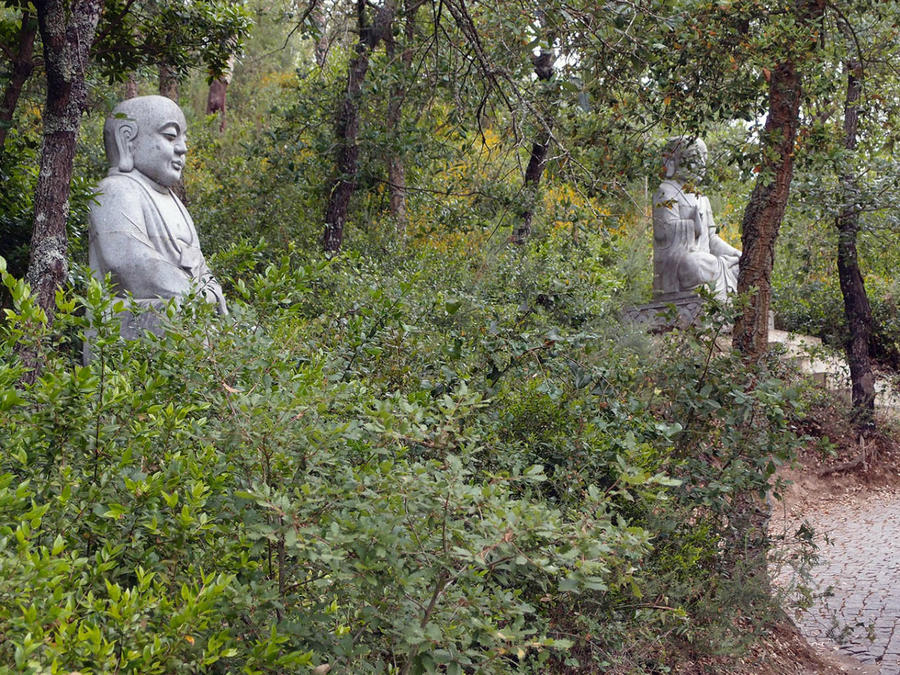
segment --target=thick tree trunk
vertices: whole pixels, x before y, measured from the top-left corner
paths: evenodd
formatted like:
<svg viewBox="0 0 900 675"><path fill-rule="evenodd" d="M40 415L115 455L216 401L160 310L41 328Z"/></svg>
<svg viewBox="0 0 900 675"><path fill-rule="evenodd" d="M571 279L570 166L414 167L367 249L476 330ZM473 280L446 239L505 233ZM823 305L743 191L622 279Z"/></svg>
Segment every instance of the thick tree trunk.
<svg viewBox="0 0 900 675"><path fill-rule="evenodd" d="M206 111L206 115L217 114L221 114L224 123L224 116L226 109L226 97L228 84L228 80L224 78L215 79L210 83L207 100Z"/></svg>
<svg viewBox="0 0 900 675"><path fill-rule="evenodd" d="M801 80L795 64L789 61L777 65L771 75L769 91L769 110L761 140L761 162L758 178L743 216L742 229L742 254L739 268L738 293L748 295L747 304L734 325L733 346L754 361L764 354L768 346L768 316L771 294L770 280L774 262L774 247L788 198L793 169L793 152L799 117Z"/></svg>
<svg viewBox="0 0 900 675"><path fill-rule="evenodd" d="M179 98L179 79L177 71L167 64L160 64L158 68L159 86L159 94L171 99L177 103Z"/></svg>
<svg viewBox="0 0 900 675"><path fill-rule="evenodd" d="M359 38L354 55L348 66L348 82L336 117L335 132L337 143L336 161L337 175L330 190L325 215L325 224L322 241L324 250L330 254L340 250L342 244L344 227L350 200L356 187L359 149L357 142L359 127L359 98L369 65L370 53L390 30L396 8L394 0L387 0L379 10L373 26L368 26L366 16L366 0L357 0L357 15Z"/></svg>
<svg viewBox="0 0 900 675"><path fill-rule="evenodd" d="M849 330L849 339L845 347L851 378L853 418L857 427L866 428L874 427L874 403L875 399L874 378L871 366L869 351L873 319L858 261L856 241L859 230L859 212L853 205L858 188L854 175L848 170L840 176L844 204L836 220L839 235L838 242L837 262L846 318ZM847 89L845 103L843 128L845 149L855 152L857 141L858 115L858 104L861 88L862 65L857 61L850 61L847 65Z"/></svg>
<svg viewBox="0 0 900 675"><path fill-rule="evenodd" d="M750 360L757 360L766 352L768 345L768 317L771 295L771 274L774 262L774 248L789 194L793 170L794 143L798 127L801 92L801 78L795 62L789 58L775 66L770 75L769 88L769 109L761 139L759 175L744 213L742 224L742 253L739 270L738 291L747 301L742 313L735 322L732 345ZM796 10L800 24L813 28L823 16L825 0L801 0ZM804 43L799 49L810 49Z"/></svg>
<svg viewBox="0 0 900 675"><path fill-rule="evenodd" d="M24 10L22 15L17 50L11 65L12 66L10 78L4 90L2 105L0 109L0 153L2 153L7 131L11 124L23 86L33 72L34 66L33 52L34 42L37 31L37 22L28 10Z"/></svg>
<svg viewBox="0 0 900 675"><path fill-rule="evenodd" d="M541 132L542 139L533 142L529 163L526 169L523 186L526 201L521 220L513 231L512 242L518 244L524 244L531 233L533 216L538 196L538 187L546 164L546 160L551 140L552 119L549 115L542 121L544 128ZM535 69L539 82L546 82L552 78L554 54L552 50L541 49L541 53L533 58Z"/></svg>
<svg viewBox="0 0 900 675"><path fill-rule="evenodd" d="M89 52L103 5L103 0L76 0L71 8L67 8L62 0L37 0L36 5L45 61L47 98L43 114L43 140L39 174L35 197L35 217L27 279L38 302L52 322L55 305L55 291L64 283L67 273L67 240L66 223L69 210L69 197L75 147L82 114L87 102L85 75Z"/></svg>
<svg viewBox="0 0 900 675"><path fill-rule="evenodd" d="M336 160L338 175L331 188L325 214L325 228L323 236L323 247L326 252L332 253L340 250L349 203L356 186L359 149L357 142L359 127L359 108L358 99L369 64L369 47L361 39L357 46L355 55L349 63L348 84L336 120L336 135L338 142Z"/></svg>
<svg viewBox="0 0 900 675"><path fill-rule="evenodd" d="M232 76L235 59L233 55L229 58L226 68L219 77L213 80L210 84L208 94L206 110L206 115L217 114L220 116L220 123L219 128L220 132L225 130L226 124L226 109L227 89L230 83Z"/></svg>

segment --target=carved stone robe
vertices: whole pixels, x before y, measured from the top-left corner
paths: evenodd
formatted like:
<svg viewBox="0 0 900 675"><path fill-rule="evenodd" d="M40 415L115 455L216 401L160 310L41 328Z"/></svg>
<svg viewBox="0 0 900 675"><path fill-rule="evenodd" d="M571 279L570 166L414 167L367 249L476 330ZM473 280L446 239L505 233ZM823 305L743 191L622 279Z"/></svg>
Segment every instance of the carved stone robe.
<svg viewBox="0 0 900 675"><path fill-rule="evenodd" d="M665 179L653 197L654 251L654 291L656 295L689 292L703 285L711 285L716 296L722 299L736 290L739 251L725 242L717 234L708 197L683 191L681 181Z"/></svg>
<svg viewBox="0 0 900 675"><path fill-rule="evenodd" d="M219 314L227 314L227 307L222 290L206 263L192 219L184 206L171 190L162 191L137 171L124 173L113 170L98 186L97 204L90 209L89 260L94 276L101 280L108 273L119 296L130 293L137 302L146 307L162 307L167 301L195 290L216 306ZM122 334L126 337L136 337L142 329L155 329L151 313L144 319L137 319L127 311L122 318Z"/></svg>

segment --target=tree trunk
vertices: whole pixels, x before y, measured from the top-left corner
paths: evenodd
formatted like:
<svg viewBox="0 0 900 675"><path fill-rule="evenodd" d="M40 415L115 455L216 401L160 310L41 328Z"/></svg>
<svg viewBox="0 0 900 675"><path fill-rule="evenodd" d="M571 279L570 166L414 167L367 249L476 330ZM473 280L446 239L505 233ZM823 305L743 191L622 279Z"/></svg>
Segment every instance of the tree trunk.
<svg viewBox="0 0 900 675"><path fill-rule="evenodd" d="M522 219L513 231L512 240L514 244L524 244L531 232L533 216L538 196L538 188L546 163L546 159L552 137L552 118L548 114L542 121L544 129L539 132L543 138L533 143L529 163L526 169L523 186L523 191L525 195L525 209L522 214ZM552 48L546 51L542 48L540 54L533 57L535 72L540 82L546 82L552 79L554 55Z"/></svg>
<svg viewBox="0 0 900 675"><path fill-rule="evenodd" d="M836 225L839 234L838 241L837 263L845 313L850 335L845 347L851 377L853 421L860 428L874 428L874 403L875 399L874 378L871 366L869 351L873 319L858 261L856 241L859 230L859 211L853 206L859 188L851 170L846 170L840 177L844 205L836 219ZM847 62L847 87L844 111L844 147L851 152L856 150L859 108L858 103L861 90L862 66L856 59Z"/></svg>
<svg viewBox="0 0 900 675"><path fill-rule="evenodd" d="M67 272L66 256L67 244L66 222L69 210L69 197L75 147L82 114L88 101L85 74L89 53L104 0L76 0L69 13L62 0L38 0L36 5L45 61L47 98L43 114L43 140L39 175L35 198L35 219L27 278L40 305L52 320L55 303L55 292L64 282Z"/></svg>
<svg viewBox="0 0 900 675"><path fill-rule="evenodd" d="M379 10L374 26L368 26L366 15L366 0L357 0L357 16L359 40L348 68L348 83L336 117L335 133L337 142L336 161L337 175L330 190L325 215L325 224L322 241L324 250L329 253L340 251L349 203L356 186L359 149L357 142L359 127L359 97L369 65L369 56L380 40L390 31L396 6L393 0L387 0Z"/></svg>
<svg viewBox="0 0 900 675"><path fill-rule="evenodd" d="M223 132L226 126L226 105L227 89L231 79L235 60L233 54L228 61L227 67L221 75L210 83L207 101L206 111L206 115L219 114L220 120L219 131Z"/></svg>
<svg viewBox="0 0 900 675"><path fill-rule="evenodd" d="M168 64L163 63L159 65L158 69L159 83L159 94L169 98L177 103L179 98L179 79L177 71Z"/></svg>
<svg viewBox="0 0 900 675"><path fill-rule="evenodd" d="M67 274L67 221L74 152L82 115L87 103L86 71L89 53L103 6L103 0L75 0L69 8L63 0L37 0L35 4L44 53L47 98L43 113L43 137L39 175L35 196L35 215L27 280L38 303L52 323L55 310L55 294L65 281ZM33 381L40 366L34 354L25 352L21 356L31 370L26 379Z"/></svg>
<svg viewBox="0 0 900 675"><path fill-rule="evenodd" d="M394 139L398 138L400 132L399 128L402 117L402 106L408 84L406 81L412 64L412 45L414 37L416 12L422 3L416 0L415 4L408 2L406 6L406 20L404 33L405 41L404 48L400 58L401 74L391 89L387 115L387 125L389 136ZM399 233L404 233L407 225L405 164L400 152L395 150L387 160L390 210ZM389 31L385 39L386 51L393 61L395 43Z"/></svg>
<svg viewBox="0 0 900 675"><path fill-rule="evenodd" d="M314 51L315 62L320 69L325 66L328 52L327 25L321 6L317 4L310 14L310 18L315 27L318 34L315 42Z"/></svg>
<svg viewBox="0 0 900 675"><path fill-rule="evenodd" d="M225 124L226 99L227 89L229 82L225 77L215 79L210 83L207 100L206 111L206 115L221 114L221 128L224 128Z"/></svg>
<svg viewBox="0 0 900 675"><path fill-rule="evenodd" d="M362 39L356 46L356 53L349 63L348 84L336 118L336 135L338 143L336 159L338 175L331 188L326 209L323 245L325 251L331 253L340 251L349 202L356 187L359 148L356 141L359 128L358 96L369 65L369 48Z"/></svg>
<svg viewBox="0 0 900 675"><path fill-rule="evenodd" d="M138 96L138 86L135 74L132 71L129 75L124 88L124 99L130 99Z"/></svg>
<svg viewBox="0 0 900 675"><path fill-rule="evenodd" d="M789 58L775 66L769 77L769 110L761 138L759 175L744 213L742 224L742 246L737 291L748 300L742 313L736 320L733 333L733 346L751 361L757 360L766 352L768 345L768 317L771 295L771 274L774 262L774 248L789 194L793 170L794 143L798 127L801 92L801 78L795 62ZM810 27L820 19L824 11L824 0L803 0L797 9L799 23ZM810 49L804 44L801 49Z"/></svg>
<svg viewBox="0 0 900 675"><path fill-rule="evenodd" d="M740 294L748 294L748 303L734 325L733 346L753 361L758 359L768 348L768 316L771 294L770 280L774 262L774 247L788 198L793 169L793 152L799 117L801 80L794 62L788 61L777 65L771 75L769 91L769 110L761 140L761 161L758 178L743 216L742 227L742 254L739 267L738 290Z"/></svg>
<svg viewBox="0 0 900 675"><path fill-rule="evenodd" d="M4 91L2 105L0 109L0 153L2 153L8 128L11 126L14 113L24 84L33 72L34 67L33 52L34 42L37 30L37 22L27 9L22 14L17 50L12 63L11 74Z"/></svg>

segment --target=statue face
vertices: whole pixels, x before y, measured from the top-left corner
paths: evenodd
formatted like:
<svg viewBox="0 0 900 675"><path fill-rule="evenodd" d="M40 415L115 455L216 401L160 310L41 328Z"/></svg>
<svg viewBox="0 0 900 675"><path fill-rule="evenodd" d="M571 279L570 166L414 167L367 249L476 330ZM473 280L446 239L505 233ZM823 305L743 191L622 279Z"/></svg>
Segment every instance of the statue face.
<svg viewBox="0 0 900 675"><path fill-rule="evenodd" d="M686 149L683 153L678 168L678 174L684 179L694 183L699 183L705 175L706 170L707 152L705 146L701 146L699 140Z"/></svg>
<svg viewBox="0 0 900 675"><path fill-rule="evenodd" d="M708 153L706 145L702 139L696 138L692 141L687 137L681 137L669 138L663 157L666 178L675 178L687 184L696 184L702 181L705 174Z"/></svg>
<svg viewBox="0 0 900 675"><path fill-rule="evenodd" d="M133 143L134 168L156 183L164 187L170 187L179 181L185 164L186 144L186 122L183 113L175 103L169 101L169 105L158 105L137 120L138 131Z"/></svg>

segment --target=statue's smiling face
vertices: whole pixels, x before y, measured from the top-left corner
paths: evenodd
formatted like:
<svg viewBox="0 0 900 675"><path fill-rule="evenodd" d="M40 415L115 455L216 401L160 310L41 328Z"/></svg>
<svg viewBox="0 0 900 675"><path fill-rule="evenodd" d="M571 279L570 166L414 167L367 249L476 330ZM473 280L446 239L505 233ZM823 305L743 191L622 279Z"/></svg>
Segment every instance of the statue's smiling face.
<svg viewBox="0 0 900 675"><path fill-rule="evenodd" d="M161 110L155 110L144 119L138 120L138 131L133 147L134 168L156 183L164 187L170 187L179 181L185 164L186 144L186 121L179 107L173 103Z"/></svg>

